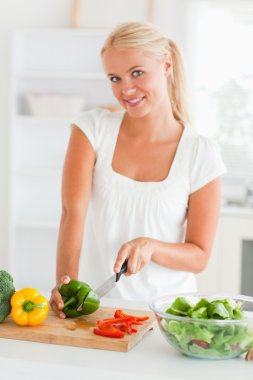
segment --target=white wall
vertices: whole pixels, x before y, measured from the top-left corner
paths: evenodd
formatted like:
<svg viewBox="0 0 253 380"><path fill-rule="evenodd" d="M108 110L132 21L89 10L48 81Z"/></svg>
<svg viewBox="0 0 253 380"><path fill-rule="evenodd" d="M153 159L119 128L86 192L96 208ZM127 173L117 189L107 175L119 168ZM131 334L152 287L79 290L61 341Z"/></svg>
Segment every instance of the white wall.
<svg viewBox="0 0 253 380"><path fill-rule="evenodd" d="M9 169L10 163L9 156L10 150L9 119L10 77L10 68L11 38L12 32L16 29L24 28L57 27L70 27L71 0L0 0L0 268L8 268L9 233L8 229L9 217L9 194L10 190L9 181Z"/></svg>
<svg viewBox="0 0 253 380"><path fill-rule="evenodd" d="M71 0L0 0L0 268L8 268L9 234L9 217L10 187L9 183L10 151L10 133L9 135L10 113L10 68L11 38L12 32L16 29L27 28L70 27L71 23ZM155 0L154 23L161 27L164 33L172 38L179 44L183 52L187 57L187 47L185 41L186 29L187 0ZM113 12L113 7L108 14L111 18L113 24L118 22L117 17ZM116 0L120 1L129 3L129 0ZM95 0L103 3L107 0ZM92 13L90 17L92 20Z"/></svg>

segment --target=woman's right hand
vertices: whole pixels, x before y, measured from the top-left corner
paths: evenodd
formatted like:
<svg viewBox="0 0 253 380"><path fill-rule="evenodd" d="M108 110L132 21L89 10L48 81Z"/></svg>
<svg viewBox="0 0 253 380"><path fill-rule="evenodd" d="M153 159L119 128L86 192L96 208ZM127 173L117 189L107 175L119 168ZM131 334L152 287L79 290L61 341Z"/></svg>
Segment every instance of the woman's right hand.
<svg viewBox="0 0 253 380"><path fill-rule="evenodd" d="M61 295L59 291L59 288L61 284L68 284L70 280L70 277L67 275L65 275L61 277L61 281L59 285L57 285L53 288L51 292L50 305L56 316L62 319L66 318L66 315L62 312L63 306L64 308L64 303L62 299Z"/></svg>

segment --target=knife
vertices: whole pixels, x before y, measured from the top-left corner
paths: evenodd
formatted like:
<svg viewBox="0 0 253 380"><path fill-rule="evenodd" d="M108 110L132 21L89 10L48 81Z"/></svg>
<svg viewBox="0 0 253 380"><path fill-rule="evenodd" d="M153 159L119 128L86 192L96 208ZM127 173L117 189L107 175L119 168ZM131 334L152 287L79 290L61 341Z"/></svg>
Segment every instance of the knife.
<svg viewBox="0 0 253 380"><path fill-rule="evenodd" d="M126 272L127 270L127 261L126 259L122 266L119 273L115 273L107 280L96 290L95 291L99 297L102 297L111 290L114 286L116 282L118 282L122 274Z"/></svg>

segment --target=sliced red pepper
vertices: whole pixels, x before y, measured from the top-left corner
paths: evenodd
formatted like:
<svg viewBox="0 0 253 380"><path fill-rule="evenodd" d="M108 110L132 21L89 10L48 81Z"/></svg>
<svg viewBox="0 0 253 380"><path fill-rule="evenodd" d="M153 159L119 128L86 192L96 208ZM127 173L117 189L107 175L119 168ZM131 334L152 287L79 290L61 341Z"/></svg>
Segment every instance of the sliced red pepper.
<svg viewBox="0 0 253 380"><path fill-rule="evenodd" d="M137 333L137 329L136 329L132 327L132 323L130 322L126 322L128 323L123 323L118 326L120 330L125 332L129 334L130 336L133 333Z"/></svg>
<svg viewBox="0 0 253 380"><path fill-rule="evenodd" d="M133 333L138 333L137 329L133 328L131 324L141 325L143 321L144 321L150 318L148 316L140 317L130 315L126 314L121 310L116 310L113 318L107 318L102 320L98 320L97 323L98 327L94 328L93 332L98 335L103 336L115 338L123 338L126 333L130 335Z"/></svg>
<svg viewBox="0 0 253 380"><path fill-rule="evenodd" d="M100 329L104 329L108 327L109 326L115 325L128 322L132 320L128 317L118 317L120 318L115 318L100 320L97 321L97 324Z"/></svg>
<svg viewBox="0 0 253 380"><path fill-rule="evenodd" d="M126 332L130 335L132 334L132 323L130 322L126 322L125 324L126 328Z"/></svg>
<svg viewBox="0 0 253 380"><path fill-rule="evenodd" d="M137 324L139 324L139 322L142 322L149 319L149 317L147 316L140 317L126 314L121 310L116 310L114 316L116 318L122 318L126 317L131 318L132 323Z"/></svg>
<svg viewBox="0 0 253 380"><path fill-rule="evenodd" d="M123 338L125 336L124 332L123 332L118 329L106 329L94 328L93 331L96 335L105 336L103 337L119 338Z"/></svg>

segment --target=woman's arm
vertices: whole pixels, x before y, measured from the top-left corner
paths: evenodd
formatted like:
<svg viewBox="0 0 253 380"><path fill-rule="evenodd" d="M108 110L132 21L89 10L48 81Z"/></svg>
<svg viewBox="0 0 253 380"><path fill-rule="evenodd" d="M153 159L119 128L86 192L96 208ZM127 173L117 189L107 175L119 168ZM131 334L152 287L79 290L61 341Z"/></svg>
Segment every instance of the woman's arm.
<svg viewBox="0 0 253 380"><path fill-rule="evenodd" d="M84 223L92 186L92 179L95 160L95 153L88 139L79 128L73 126L64 166L62 182L62 213L58 239L57 252L57 269L56 278L58 283L62 276L67 274L72 278L77 278L78 274L78 267L81 248L82 244Z"/></svg>
<svg viewBox="0 0 253 380"><path fill-rule="evenodd" d="M50 302L52 308L58 316L64 317L60 310L63 306L61 297L58 291L58 287L61 282L68 282L70 278L77 279L78 273L79 259L82 245L84 224L92 187L92 180L95 161L95 153L89 141L82 131L77 127L73 125L64 165L62 183L62 212L58 238L57 251L56 278L56 286L52 291Z"/></svg>
<svg viewBox="0 0 253 380"><path fill-rule="evenodd" d="M153 261L159 264L178 270L188 271L198 273L205 269L210 256L217 226L219 218L220 204L220 179L216 179L199 190L195 192L190 196L188 213L188 217L185 241L184 244L174 244L158 243L152 258Z"/></svg>
<svg viewBox="0 0 253 380"><path fill-rule="evenodd" d="M209 183L199 190L190 195L185 243L168 243L157 240L144 237L135 239L123 245L120 250L114 268L117 273L125 260L128 259L128 269L127 274L134 274L140 270L150 261L175 270L194 272L197 273L203 270L207 265L211 252L219 217L220 207L220 196L221 190L220 179L218 178Z"/></svg>

